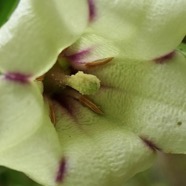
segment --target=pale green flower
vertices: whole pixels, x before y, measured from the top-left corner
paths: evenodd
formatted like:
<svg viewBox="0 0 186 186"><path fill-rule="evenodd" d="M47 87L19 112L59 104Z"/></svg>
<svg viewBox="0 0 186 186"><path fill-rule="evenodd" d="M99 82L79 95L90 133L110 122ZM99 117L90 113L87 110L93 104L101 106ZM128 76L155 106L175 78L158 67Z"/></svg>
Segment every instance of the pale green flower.
<svg viewBox="0 0 186 186"><path fill-rule="evenodd" d="M171 153L186 153L186 103L186 85L186 59L180 52L175 50L182 40L186 33L186 14L185 10L186 4L185 0L173 1L159 1L97 0L78 0L57 0L51 1L21 0L17 8L9 20L0 30L0 69L2 74L0 84L1 89L0 102L0 164L23 172L41 184L49 186L61 185L66 186L106 186L123 185L125 181L137 173L146 169L152 164L158 150ZM45 73L43 84L34 80ZM54 65L57 59L58 64Z"/></svg>

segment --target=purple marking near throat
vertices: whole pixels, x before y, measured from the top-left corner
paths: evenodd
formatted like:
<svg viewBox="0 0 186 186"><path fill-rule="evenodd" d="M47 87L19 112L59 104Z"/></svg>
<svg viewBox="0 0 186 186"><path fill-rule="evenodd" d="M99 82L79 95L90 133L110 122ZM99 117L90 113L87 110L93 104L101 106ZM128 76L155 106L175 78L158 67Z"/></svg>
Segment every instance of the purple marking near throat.
<svg viewBox="0 0 186 186"><path fill-rule="evenodd" d="M5 76L4 76L6 80L17 82L23 84L25 84L29 82L29 78L32 77L30 75L26 75L18 72L8 72L10 73L6 73Z"/></svg>
<svg viewBox="0 0 186 186"><path fill-rule="evenodd" d="M70 61L76 63L81 63L81 60L83 60L83 58L87 56L91 51L91 49L89 48L84 50L83 50L76 53L70 55L66 54L63 55Z"/></svg>
<svg viewBox="0 0 186 186"><path fill-rule="evenodd" d="M95 1L93 0L88 0L89 14L89 20L90 22L94 21L94 20L96 16L96 10Z"/></svg>
<svg viewBox="0 0 186 186"><path fill-rule="evenodd" d="M147 147L148 147L154 152L158 151L156 150L161 151L161 148L159 147L152 141L143 136L140 136L140 138L144 143Z"/></svg>
<svg viewBox="0 0 186 186"><path fill-rule="evenodd" d="M171 59L175 56L175 51L173 51L165 55L154 59L154 61L158 64L162 64Z"/></svg>
<svg viewBox="0 0 186 186"><path fill-rule="evenodd" d="M58 168L55 180L57 184L58 183L62 183L63 182L66 170L66 161L64 157L63 157L61 161L60 162L59 168Z"/></svg>
<svg viewBox="0 0 186 186"><path fill-rule="evenodd" d="M50 98L53 100L57 103L58 103L60 107L64 108L68 114L74 121L75 123L76 121L75 113L76 111L73 105L72 98L71 98L68 96L64 94L55 94Z"/></svg>

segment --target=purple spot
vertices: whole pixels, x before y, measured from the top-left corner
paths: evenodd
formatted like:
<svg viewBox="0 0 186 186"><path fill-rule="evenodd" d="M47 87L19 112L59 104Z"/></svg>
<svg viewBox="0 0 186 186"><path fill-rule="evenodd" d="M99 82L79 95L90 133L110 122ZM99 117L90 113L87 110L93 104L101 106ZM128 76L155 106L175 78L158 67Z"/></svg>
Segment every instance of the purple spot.
<svg viewBox="0 0 186 186"><path fill-rule="evenodd" d="M175 51L173 51L165 55L155 59L153 60L158 64L162 64L171 59L175 56Z"/></svg>
<svg viewBox="0 0 186 186"><path fill-rule="evenodd" d="M5 75L5 79L10 80L8 81L13 81L23 84L29 83L29 79L31 76L30 75L26 75L21 73L14 72L10 72L6 74Z"/></svg>
<svg viewBox="0 0 186 186"><path fill-rule="evenodd" d="M80 61L84 59L82 58L85 58L89 53L90 55L91 49L90 48L88 49L86 49L70 55L67 54L67 50L65 54L64 52L64 57L65 57L70 61L76 63L82 63Z"/></svg>
<svg viewBox="0 0 186 186"><path fill-rule="evenodd" d="M96 13L96 8L94 0L88 0L89 14L89 21L91 22L95 19Z"/></svg>
<svg viewBox="0 0 186 186"><path fill-rule="evenodd" d="M74 105L72 101L73 101L72 98L71 99L68 95L64 94L56 94L52 95L51 99L57 103L58 103L60 107L64 108L70 117L75 121L76 121L76 115L75 117L76 112L74 106L72 105Z"/></svg>
<svg viewBox="0 0 186 186"><path fill-rule="evenodd" d="M60 183L63 182L66 170L66 161L64 157L63 157L61 161L57 172L56 177L55 179L56 183Z"/></svg>
<svg viewBox="0 0 186 186"><path fill-rule="evenodd" d="M146 144L144 145L148 146L154 153L156 150L161 151L161 149L152 141L151 141L145 137L141 136L140 135L141 140Z"/></svg>

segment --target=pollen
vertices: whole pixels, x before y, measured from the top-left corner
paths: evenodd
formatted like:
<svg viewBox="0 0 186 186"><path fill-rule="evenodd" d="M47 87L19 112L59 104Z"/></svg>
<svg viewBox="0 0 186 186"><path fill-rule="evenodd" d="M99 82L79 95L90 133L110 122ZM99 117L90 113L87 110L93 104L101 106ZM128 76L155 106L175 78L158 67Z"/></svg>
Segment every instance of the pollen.
<svg viewBox="0 0 186 186"><path fill-rule="evenodd" d="M43 83L43 95L48 105L49 111L49 116L55 127L57 122L56 113L56 108L61 107L66 110L69 115L73 117L75 116L74 111L73 104L72 100L77 101L83 106L87 108L96 114L100 115L104 114L100 106L95 103L92 98L93 98L99 90L101 85L101 81L94 75L85 73L84 70L80 71L69 64L65 65L65 69L63 64L60 64L64 61L61 61L61 55L55 65L46 73L35 80ZM86 63L86 69L89 68L93 69L96 68L100 68L111 61L114 58L110 57L111 58L106 58ZM93 96L90 100L89 95Z"/></svg>

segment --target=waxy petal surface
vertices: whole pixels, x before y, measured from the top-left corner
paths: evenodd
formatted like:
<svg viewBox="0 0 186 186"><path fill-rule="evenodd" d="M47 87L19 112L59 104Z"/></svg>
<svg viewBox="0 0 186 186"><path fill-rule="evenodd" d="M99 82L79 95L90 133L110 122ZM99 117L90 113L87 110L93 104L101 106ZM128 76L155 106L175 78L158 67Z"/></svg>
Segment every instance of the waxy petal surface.
<svg viewBox="0 0 186 186"><path fill-rule="evenodd" d="M72 107L75 108L74 117L70 116L63 108L58 111L58 118L63 117L57 123L56 127L67 162L66 171L66 177L64 177L64 182L60 185L69 186L73 185L92 186L114 186L112 185L122 186L125 181L137 173L146 169L152 164L155 156L155 152L145 145L141 139L133 133L126 130L118 126L117 122L109 121L106 117L97 115L90 111L75 100L71 100Z"/></svg>
<svg viewBox="0 0 186 186"><path fill-rule="evenodd" d="M85 0L76 1L72 0L56 0L52 1L36 0L21 0L18 6L12 15L10 19L0 30L0 71L4 73L7 72L16 72L23 73L29 75L33 77L41 75L47 71L55 62L58 54L66 47L73 43L79 36L84 30L87 25L88 19L88 8L87 1Z"/></svg>
<svg viewBox="0 0 186 186"><path fill-rule="evenodd" d="M181 53L175 53L173 57L162 64L159 64L154 61L133 61L125 59L116 59L110 64L96 73L98 78L102 81L105 86L101 92L94 97L95 102L100 104L108 117L111 119L119 120L122 125L135 132L137 135L150 141L159 149L165 152L172 153L186 153L186 143L185 145L186 129L186 106L185 102L186 98L185 94L186 90L185 86L186 78L185 72L186 66L186 59ZM108 73L111 78L108 78Z"/></svg>
<svg viewBox="0 0 186 186"><path fill-rule="evenodd" d="M42 7L44 1L21 1L9 22L5 24L0 32L0 68L2 73L9 74L8 79L1 79L2 94L0 98L1 129L2 133L0 144L3 148L0 152L0 162L4 165L24 172L40 183L51 186L58 185L69 186L73 185L90 186L110 186L115 185L122 186L127 179L150 166L157 150L172 153L186 153L185 131L186 113L185 94L186 90L185 85L186 78L185 74L186 60L183 55L176 52L171 53L186 34L186 27L183 23L186 19L185 7L186 2L182 0L174 1L158 1L154 2L121 0L115 1L97 0L89 2L89 27L86 34L74 45L66 50L62 56L69 60L75 68L82 69L88 73L96 75L101 82L101 89L89 99L102 110L103 114L96 114L87 107L83 106L73 94L61 99L61 103L55 103L53 107L56 121L55 126L61 144L61 148L53 127L45 111L39 88L34 84L21 84L15 81L15 75L9 72L20 73L32 78L46 72L54 63L60 51L70 45L83 31L88 21L87 1L80 1L76 2L71 0L63 4L61 0L45 3L46 9ZM112 61L102 66L91 69L82 67L93 60L115 57ZM25 125L24 119L30 121ZM36 152L37 146L42 146ZM29 109L23 110L30 105ZM168 52L171 55L165 56ZM167 29L171 30L168 34Z"/></svg>
<svg viewBox="0 0 186 186"><path fill-rule="evenodd" d="M60 161L62 157L62 153L58 138L55 130L46 111L42 97L38 86L34 83L22 84L8 80L1 76L0 83L0 91L1 89L0 99L0 164L25 173L30 177L40 183L44 185L49 185L53 186L56 184L55 179Z"/></svg>
<svg viewBox="0 0 186 186"><path fill-rule="evenodd" d="M1 130L0 138L0 142L1 150L13 146L21 141L26 138L30 134L34 133L35 130L39 127L39 123L41 123L43 119L43 113L44 115L43 109L44 105L42 97L39 90L35 84L31 85L32 84L23 84L11 81L6 79L5 77L1 76L0 83L0 88L1 92L0 99L0 132ZM22 138L18 138L19 135Z"/></svg>
<svg viewBox="0 0 186 186"><path fill-rule="evenodd" d="M151 146L156 149L171 153L186 153L185 137L186 106L185 102L186 98L185 94L186 90L185 86L186 78L185 72L186 66L186 59L179 51L175 51L164 57L154 60L133 60L117 56L108 64L92 69L86 69L86 72L92 74L96 75L101 82L101 87L100 91L90 98L101 108L101 110L105 113L104 117L113 122L114 126L119 126L133 132ZM94 49L88 54L82 57L84 61L90 61L93 55L95 50L99 53L99 57L103 58L108 57L101 51L107 51L107 56L109 53L111 58L114 53L110 51L111 46L106 47L104 44L101 44L98 51ZM84 38L81 39L78 42L68 49L69 54L72 50L75 54L74 48L76 51L77 55L82 49L89 48L94 44L96 47L96 38L91 44L90 40L83 44ZM84 122L86 123L91 118L87 118Z"/></svg>
<svg viewBox="0 0 186 186"><path fill-rule="evenodd" d="M90 30L111 40L115 42L121 50L121 55L122 55L128 58L144 60L150 60L166 54L170 52L179 45L182 40L186 34L186 26L185 22L186 18L186 0L171 1L167 0L163 1L162 0L150 1L138 0L140 1L132 0L115 0L111 1L107 0L91 0L94 5L94 18L90 26Z"/></svg>

